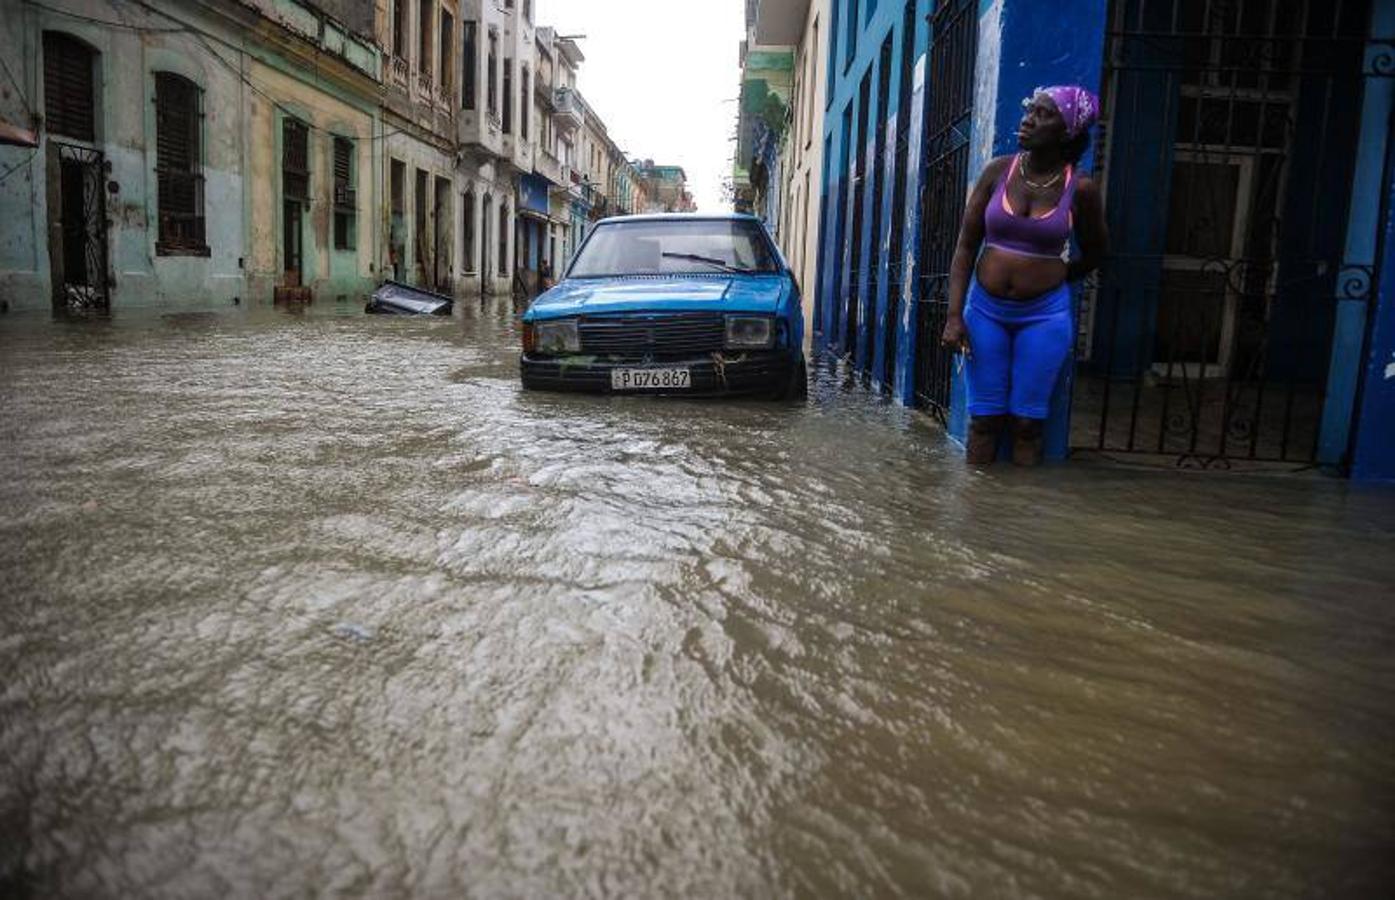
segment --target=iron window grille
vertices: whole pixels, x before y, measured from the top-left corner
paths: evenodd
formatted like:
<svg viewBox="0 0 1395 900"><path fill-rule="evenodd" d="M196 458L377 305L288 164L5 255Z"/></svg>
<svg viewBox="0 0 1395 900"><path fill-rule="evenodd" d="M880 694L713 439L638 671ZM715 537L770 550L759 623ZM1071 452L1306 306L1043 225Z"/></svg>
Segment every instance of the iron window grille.
<svg viewBox="0 0 1395 900"><path fill-rule="evenodd" d="M1072 398L1071 447L1078 450L1129 455L1182 467L1222 468L1259 463L1307 466L1320 462L1333 341L1340 306L1371 297L1370 269L1345 253L1353 158L1361 139L1363 92L1393 74L1390 35L1373 33L1370 1L1256 0L1211 4L1114 0L1105 44L1101 134L1095 175L1104 190L1112 253L1080 311L1080 358Z"/></svg>
<svg viewBox="0 0 1395 900"><path fill-rule="evenodd" d="M285 197L305 201L309 201L308 138L308 128L306 124L296 119L287 117L283 122L283 192Z"/></svg>
<svg viewBox="0 0 1395 900"><path fill-rule="evenodd" d="M193 82L174 73L158 72L155 77L158 236L156 246L157 255L208 255L204 202L204 178L201 170L202 134L201 90Z"/></svg>
<svg viewBox="0 0 1395 900"><path fill-rule="evenodd" d="M925 95L926 153L928 158L920 203L921 238L918 256L915 392L916 402L943 423L947 421L952 380L953 353L939 344L948 313L949 278L968 187L970 149L968 137L973 107L973 83L977 44L976 5L969 0L955 0L937 5L931 19L930 75L927 82L936 87Z"/></svg>

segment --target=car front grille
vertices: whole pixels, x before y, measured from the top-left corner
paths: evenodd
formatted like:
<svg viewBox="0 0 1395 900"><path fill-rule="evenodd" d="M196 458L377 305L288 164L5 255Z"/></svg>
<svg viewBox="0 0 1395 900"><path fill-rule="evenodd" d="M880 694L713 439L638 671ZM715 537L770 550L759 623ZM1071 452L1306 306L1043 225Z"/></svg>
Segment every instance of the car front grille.
<svg viewBox="0 0 1395 900"><path fill-rule="evenodd" d="M704 314L581 318L578 324L582 351L589 354L619 356L672 356L699 355L723 350L725 322L720 315Z"/></svg>

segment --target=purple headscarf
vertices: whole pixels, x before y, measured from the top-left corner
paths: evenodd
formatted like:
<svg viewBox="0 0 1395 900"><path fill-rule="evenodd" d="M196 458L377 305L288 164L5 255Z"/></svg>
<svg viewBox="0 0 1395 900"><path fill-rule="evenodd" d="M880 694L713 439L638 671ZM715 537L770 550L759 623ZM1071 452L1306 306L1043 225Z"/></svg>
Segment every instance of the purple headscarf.
<svg viewBox="0 0 1395 900"><path fill-rule="evenodd" d="M1083 87L1071 85L1058 85L1037 88L1033 96L1044 94L1050 98L1064 119L1067 135L1073 139L1090 128L1098 118L1099 106L1098 96Z"/></svg>

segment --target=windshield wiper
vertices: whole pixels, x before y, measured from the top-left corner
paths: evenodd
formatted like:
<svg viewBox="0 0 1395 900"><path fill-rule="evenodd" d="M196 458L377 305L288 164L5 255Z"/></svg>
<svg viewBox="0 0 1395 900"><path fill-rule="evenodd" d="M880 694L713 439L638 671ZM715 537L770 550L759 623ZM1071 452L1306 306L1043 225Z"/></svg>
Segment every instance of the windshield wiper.
<svg viewBox="0 0 1395 900"><path fill-rule="evenodd" d="M690 253L662 252L661 257L687 260L705 263L735 274L752 274L757 270L730 265L721 259Z"/></svg>

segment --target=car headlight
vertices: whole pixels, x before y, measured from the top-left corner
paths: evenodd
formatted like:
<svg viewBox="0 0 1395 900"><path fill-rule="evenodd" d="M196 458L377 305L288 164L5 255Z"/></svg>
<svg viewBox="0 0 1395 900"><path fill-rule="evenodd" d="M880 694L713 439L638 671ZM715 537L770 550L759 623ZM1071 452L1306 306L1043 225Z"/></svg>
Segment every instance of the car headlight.
<svg viewBox="0 0 1395 900"><path fill-rule="evenodd" d="M726 318L725 345L727 349L759 349L768 348L772 345L774 336L773 321L770 317L755 317L731 316Z"/></svg>
<svg viewBox="0 0 1395 900"><path fill-rule="evenodd" d="M566 320L535 322L533 344L537 352L547 354L555 354L581 351L577 320Z"/></svg>

